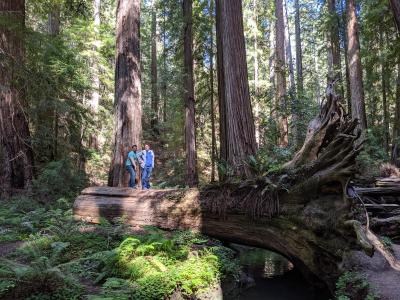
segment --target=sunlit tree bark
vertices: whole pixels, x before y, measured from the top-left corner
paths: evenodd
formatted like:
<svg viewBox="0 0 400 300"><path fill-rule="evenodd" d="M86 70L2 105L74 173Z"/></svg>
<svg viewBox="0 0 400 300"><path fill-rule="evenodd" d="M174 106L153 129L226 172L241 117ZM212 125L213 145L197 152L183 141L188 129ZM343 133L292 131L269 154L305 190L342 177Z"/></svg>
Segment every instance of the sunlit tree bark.
<svg viewBox="0 0 400 300"><path fill-rule="evenodd" d="M197 163L196 141L195 120L195 103L194 86L193 63L193 50L192 21L192 0L183 0L184 31L184 91L185 113L185 138L186 150L187 172L186 182L188 186L192 187L198 184Z"/></svg>
<svg viewBox="0 0 400 300"><path fill-rule="evenodd" d="M141 117L142 119L141 96L140 50L140 0L118 0L117 10L116 43L115 95L114 110L114 144L111 165L108 182L110 186L123 186L127 184L128 177L125 168L125 161L128 151L133 144L140 144L142 132Z"/></svg>

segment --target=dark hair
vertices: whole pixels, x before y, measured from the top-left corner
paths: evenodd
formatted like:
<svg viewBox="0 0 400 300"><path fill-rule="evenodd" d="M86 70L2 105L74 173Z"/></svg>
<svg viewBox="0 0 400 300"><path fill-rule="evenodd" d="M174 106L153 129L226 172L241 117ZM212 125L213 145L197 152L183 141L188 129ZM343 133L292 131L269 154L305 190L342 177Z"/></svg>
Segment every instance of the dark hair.
<svg viewBox="0 0 400 300"><path fill-rule="evenodd" d="M136 143L135 145L132 146L132 148L137 147Z"/></svg>

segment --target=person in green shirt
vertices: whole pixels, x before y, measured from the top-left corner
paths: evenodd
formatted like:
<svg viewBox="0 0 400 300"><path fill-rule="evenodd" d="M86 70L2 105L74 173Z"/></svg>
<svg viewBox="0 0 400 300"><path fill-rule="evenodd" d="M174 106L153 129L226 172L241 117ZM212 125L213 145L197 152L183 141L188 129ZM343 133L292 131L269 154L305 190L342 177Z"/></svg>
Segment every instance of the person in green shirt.
<svg viewBox="0 0 400 300"><path fill-rule="evenodd" d="M131 151L129 151L125 164L126 169L129 173L130 174L129 187L134 188L136 188L136 182L135 184L136 175L137 170L138 172L137 162L138 158L136 152L137 154L137 145L133 145Z"/></svg>

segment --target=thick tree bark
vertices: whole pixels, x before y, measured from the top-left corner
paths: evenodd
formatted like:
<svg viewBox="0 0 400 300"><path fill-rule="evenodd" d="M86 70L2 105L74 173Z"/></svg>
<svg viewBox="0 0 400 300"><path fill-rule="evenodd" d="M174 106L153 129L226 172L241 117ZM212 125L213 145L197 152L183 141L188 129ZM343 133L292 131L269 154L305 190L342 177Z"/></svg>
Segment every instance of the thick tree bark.
<svg viewBox="0 0 400 300"><path fill-rule="evenodd" d="M210 46L209 50L210 64L209 68L210 68L209 72L210 96L210 104L211 126L211 182L215 182L216 168L216 139L215 118L215 114L214 91L214 32L213 27L214 29L214 1L210 0L209 7L209 15L211 27L210 28Z"/></svg>
<svg viewBox="0 0 400 300"><path fill-rule="evenodd" d="M338 15L336 11L336 0L328 0L327 3L328 7L329 19L328 40L327 38L328 46L328 83L333 80L339 80L339 92L341 97L344 97L344 93L342 81L341 60L340 52L339 29L339 19Z"/></svg>
<svg viewBox="0 0 400 300"><path fill-rule="evenodd" d="M242 6L241 0L222 0L217 2L217 6L220 10L220 14L217 20L217 28L220 32L217 35L217 44L221 42L222 50L222 59L221 64L223 75L223 100L224 102L221 108L221 119L226 123L222 125L221 132L221 148L225 147L225 156L220 157L223 161L227 162L233 173L240 176L247 175L251 173L248 167L244 162L250 155L254 155L256 151L255 131L249 92L245 46L243 27Z"/></svg>
<svg viewBox="0 0 400 300"><path fill-rule="evenodd" d="M0 63L0 104L0 141L3 154L4 176L0 177L0 185L7 190L11 188L26 188L30 183L33 176L33 153L31 145L27 116L24 110L26 106L23 89L14 85L17 80L18 72L12 72L14 66L24 61L25 52L21 30L15 30L15 28L11 28L0 27L0 50L7 59L2 59ZM0 2L0 17L7 19L11 23L20 29L24 28L25 22L25 0L5 0Z"/></svg>
<svg viewBox="0 0 400 300"><path fill-rule="evenodd" d="M109 186L123 186L127 184L128 177L125 168L125 161L128 151L133 144L140 145L142 130L141 85L140 62L140 0L118 0L117 10L116 43L115 95L114 110L114 144L111 165L108 182Z"/></svg>
<svg viewBox="0 0 400 300"><path fill-rule="evenodd" d="M352 117L359 119L359 128L363 130L367 129L367 122L366 118L364 94L362 76L362 69L360 53L360 48L357 17L356 12L355 0L347 0L347 32L348 48L349 70L349 74L351 94L352 112Z"/></svg>
<svg viewBox="0 0 400 300"><path fill-rule="evenodd" d="M392 148L391 159L392 163L396 165L398 167L400 167L400 63L398 63L397 66L397 73L396 92L395 113L395 117L393 127L393 135Z"/></svg>
<svg viewBox="0 0 400 300"><path fill-rule="evenodd" d="M279 135L278 145L281 147L288 147L288 122L286 108L286 82L285 59L285 30L283 10L283 0L275 0L275 15L276 19L275 26L275 71L276 81L275 79L276 87L276 99L275 113L277 121L277 124Z"/></svg>
<svg viewBox="0 0 400 300"><path fill-rule="evenodd" d="M343 38L344 48L345 69L346 87L346 101L347 105L348 113L351 114L351 97L350 78L349 72L348 53L348 47L346 30L347 14L344 8L344 4L343 2L347 0L340 0L342 15L342 20L341 33Z"/></svg>
<svg viewBox="0 0 400 300"><path fill-rule="evenodd" d="M100 99L100 87L99 68L97 56L92 59L93 76L92 74L92 87L93 89L89 104L90 109L95 121L97 126L98 122L97 116L99 107ZM94 31L95 36L94 47L94 51L98 51L99 46L100 42L98 38L99 32L99 28L101 24L100 10L101 8L101 0L93 0L93 9ZM98 150L99 146L98 133L94 132L90 134L89 141L89 147Z"/></svg>
<svg viewBox="0 0 400 300"><path fill-rule="evenodd" d="M162 90L163 110L163 122L165 123L167 120L167 51L166 46L167 48L166 25L166 20L167 10L166 3L167 2L163 1L163 34L162 32L163 40L163 79Z"/></svg>
<svg viewBox="0 0 400 300"><path fill-rule="evenodd" d="M276 87L275 78L276 80L275 71L275 56L276 52L275 45L275 30L276 30L274 22L270 22L269 27L269 48L270 52L268 64L269 70L269 75L270 89L269 94L271 101L271 103L276 103ZM274 117L275 113L276 105L274 105L274 106L271 110L271 117Z"/></svg>
<svg viewBox="0 0 400 300"><path fill-rule="evenodd" d="M189 187L192 187L198 184L197 161L196 143L195 120L195 105L194 86L193 63L193 47L192 24L192 0L183 0L184 31L184 90L185 112L185 139L186 149L187 171L187 175L186 182Z"/></svg>
<svg viewBox="0 0 400 300"><path fill-rule="evenodd" d="M389 116L387 98L387 81L388 75L387 73L388 71L386 67L386 62L384 57L382 57L381 71L382 91L382 100L383 114L384 136L383 135L384 142L383 140L384 148L386 153L389 153L389 142L390 138L389 127ZM381 33L380 40L381 38L381 45L383 48L383 41L382 43L383 38Z"/></svg>
<svg viewBox="0 0 400 300"><path fill-rule="evenodd" d="M156 136L159 134L158 129L158 119L159 105L158 82L157 57L157 16L155 0L153 0L152 6L151 41L151 105L152 109L151 124L152 130L154 135Z"/></svg>
<svg viewBox="0 0 400 300"><path fill-rule="evenodd" d="M301 37L300 14L300 9L299 0L295 0L295 26L296 48L296 69L297 89L297 93L300 97L302 96L304 92L303 81L303 74L302 53Z"/></svg>
<svg viewBox="0 0 400 300"><path fill-rule="evenodd" d="M223 53L222 20L222 0L215 0L216 10L216 33L217 55L217 69L218 91L218 97L219 119L219 129L220 133L219 137L220 143L220 154L219 158L220 162L224 161L226 162L228 146L227 145L226 109L225 92L224 64L223 59ZM225 174L219 171L219 179L224 181Z"/></svg>
<svg viewBox="0 0 400 300"><path fill-rule="evenodd" d="M255 136L257 145L258 148L261 142L261 138L262 134L261 133L260 107L259 100L260 102L259 77L259 70L258 47L258 21L257 0L253 0L252 7L253 11L252 12L253 21L256 27L256 28L253 32L254 64L254 95L255 95L253 103L254 107L255 132Z"/></svg>
<svg viewBox="0 0 400 300"><path fill-rule="evenodd" d="M390 5L393 13L397 28L397 29L400 34L400 2L397 0L388 0L390 1Z"/></svg>

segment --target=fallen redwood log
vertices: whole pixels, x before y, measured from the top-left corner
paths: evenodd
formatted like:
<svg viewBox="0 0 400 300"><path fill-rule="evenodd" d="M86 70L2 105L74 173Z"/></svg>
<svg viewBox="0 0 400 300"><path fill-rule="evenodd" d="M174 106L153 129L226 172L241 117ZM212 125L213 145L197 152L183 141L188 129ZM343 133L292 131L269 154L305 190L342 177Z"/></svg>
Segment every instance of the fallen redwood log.
<svg viewBox="0 0 400 300"><path fill-rule="evenodd" d="M123 217L126 222L133 225L151 225L167 229L192 229L220 239L273 250L285 256L314 284L329 288L333 293L336 280L341 272L341 264L345 254L354 249L362 249L371 256L374 248L365 237L365 226L355 219L357 215L352 210L353 204L351 199L347 197L347 183L356 170L355 160L361 149L360 133L355 131L357 120L352 120L345 112L331 85L327 89L327 96L317 117L310 122L304 144L291 161L282 166L279 170L245 179L233 178L229 181L201 189L137 191L124 188L89 188L84 190L74 203L74 214L77 219L93 222L98 222L103 218Z"/></svg>

